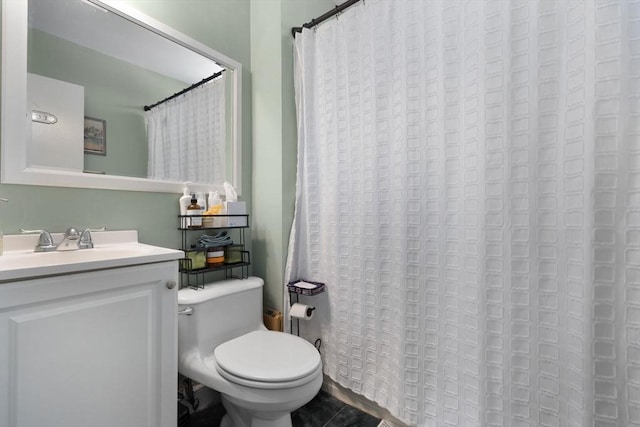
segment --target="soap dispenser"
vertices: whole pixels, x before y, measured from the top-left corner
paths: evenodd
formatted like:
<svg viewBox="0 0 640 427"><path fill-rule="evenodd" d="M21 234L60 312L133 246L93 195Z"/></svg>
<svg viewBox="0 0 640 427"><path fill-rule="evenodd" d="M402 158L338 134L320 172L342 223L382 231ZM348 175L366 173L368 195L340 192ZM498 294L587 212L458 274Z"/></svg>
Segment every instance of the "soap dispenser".
<svg viewBox="0 0 640 427"><path fill-rule="evenodd" d="M200 206L197 202L197 198L196 194L193 194L190 199L190 203L187 209L187 215L190 215L189 221L188 228L193 229L198 229L202 228L202 216L203 212Z"/></svg>
<svg viewBox="0 0 640 427"><path fill-rule="evenodd" d="M206 211L207 209L207 202L204 195L204 192L196 192L197 202L200 207L203 211Z"/></svg>
<svg viewBox="0 0 640 427"><path fill-rule="evenodd" d="M185 182L183 189L183 195L179 199L179 206L181 218L180 225L181 223L181 228L187 228L188 224L187 218L183 217L187 215L187 208L190 204L191 196L188 185L188 182Z"/></svg>

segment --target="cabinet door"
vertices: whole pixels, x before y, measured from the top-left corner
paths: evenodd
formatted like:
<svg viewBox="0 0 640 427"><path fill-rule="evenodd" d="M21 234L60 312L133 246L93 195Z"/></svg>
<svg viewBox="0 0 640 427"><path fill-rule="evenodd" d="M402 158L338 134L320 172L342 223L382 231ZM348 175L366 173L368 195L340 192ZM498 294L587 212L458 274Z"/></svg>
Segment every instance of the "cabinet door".
<svg viewBox="0 0 640 427"><path fill-rule="evenodd" d="M177 287L168 290L166 283L177 280L177 262L160 263L9 283L0 285L0 426L23 427L107 427L176 426L177 363L176 359Z"/></svg>

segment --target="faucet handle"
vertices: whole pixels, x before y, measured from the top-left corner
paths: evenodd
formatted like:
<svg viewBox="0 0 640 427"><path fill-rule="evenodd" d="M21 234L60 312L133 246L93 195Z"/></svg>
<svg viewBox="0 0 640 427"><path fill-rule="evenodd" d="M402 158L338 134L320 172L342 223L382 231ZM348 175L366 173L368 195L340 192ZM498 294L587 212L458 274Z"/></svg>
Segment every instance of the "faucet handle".
<svg viewBox="0 0 640 427"><path fill-rule="evenodd" d="M40 233L39 239L37 244L35 247L34 252L47 252L56 250L56 246L53 241L51 233L45 230L32 230L20 229L21 233L28 234Z"/></svg>
<svg viewBox="0 0 640 427"><path fill-rule="evenodd" d="M95 247L92 241L91 232L104 231L106 230L106 226L101 228L97 229L92 229L88 228L86 229L81 233L79 243L78 242L79 249L87 249Z"/></svg>
<svg viewBox="0 0 640 427"><path fill-rule="evenodd" d="M87 228L81 233L80 238L78 245L79 249L89 249L94 247L94 245L92 241L91 233L91 229Z"/></svg>

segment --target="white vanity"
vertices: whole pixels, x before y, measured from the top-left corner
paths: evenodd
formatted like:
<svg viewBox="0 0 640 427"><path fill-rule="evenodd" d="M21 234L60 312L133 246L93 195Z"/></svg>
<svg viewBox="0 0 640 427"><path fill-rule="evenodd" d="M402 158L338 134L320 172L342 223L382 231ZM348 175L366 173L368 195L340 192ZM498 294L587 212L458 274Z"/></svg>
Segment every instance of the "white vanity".
<svg viewBox="0 0 640 427"><path fill-rule="evenodd" d="M176 359L178 258L183 256L182 252L138 243L135 230L93 233L94 248L63 252L33 253L38 235L5 236L5 253L0 258L0 427L85 427L167 427L176 425L177 363Z"/></svg>

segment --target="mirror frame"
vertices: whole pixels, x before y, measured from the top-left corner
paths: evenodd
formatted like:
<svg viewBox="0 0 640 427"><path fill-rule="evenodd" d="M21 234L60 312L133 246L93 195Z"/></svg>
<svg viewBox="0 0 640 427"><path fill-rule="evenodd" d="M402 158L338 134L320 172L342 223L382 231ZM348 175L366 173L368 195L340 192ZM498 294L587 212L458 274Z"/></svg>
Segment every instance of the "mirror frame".
<svg viewBox="0 0 640 427"><path fill-rule="evenodd" d="M0 183L14 184L156 192L181 193L184 182L160 180L112 175L100 175L73 171L41 168L27 166L27 148L28 126L32 126L27 105L27 49L28 27L28 1L2 0L2 28L0 130L1 157L0 170ZM226 56L117 0L84 0L92 3L214 61L231 71L228 75L232 83L232 168L229 180L240 196L242 189L242 105L242 64ZM190 183L190 191L207 191L216 190L223 193L223 183Z"/></svg>

